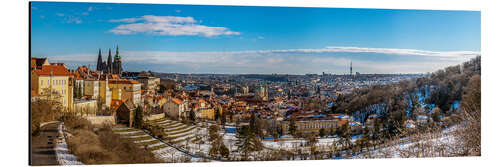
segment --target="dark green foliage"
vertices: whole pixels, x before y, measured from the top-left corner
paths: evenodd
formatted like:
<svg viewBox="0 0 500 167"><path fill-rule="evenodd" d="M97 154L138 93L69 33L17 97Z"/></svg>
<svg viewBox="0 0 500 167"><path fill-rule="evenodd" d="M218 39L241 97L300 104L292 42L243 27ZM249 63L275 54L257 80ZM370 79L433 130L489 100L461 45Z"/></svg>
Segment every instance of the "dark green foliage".
<svg viewBox="0 0 500 167"><path fill-rule="evenodd" d="M292 118L290 121L289 129L288 130L291 135L295 136L296 134L297 126L296 128L295 120Z"/></svg>
<svg viewBox="0 0 500 167"><path fill-rule="evenodd" d="M136 109L133 115L134 115L133 127L140 129L142 129L144 121L143 119L144 115L144 113L142 107L138 106L140 107L136 107Z"/></svg>
<svg viewBox="0 0 500 167"><path fill-rule="evenodd" d="M214 112L216 112L214 114L214 118L216 121L220 119L219 107L218 106Z"/></svg>
<svg viewBox="0 0 500 167"><path fill-rule="evenodd" d="M254 134L258 137L260 137L264 134L262 134L261 125L260 127L257 123L258 119L254 113L252 113L249 123L250 128L253 134Z"/></svg>
<svg viewBox="0 0 500 167"><path fill-rule="evenodd" d="M243 153L246 158L250 152L259 151L263 149L263 145L262 143L257 136L253 133L252 129L247 125L243 125L245 126L241 126L238 130L237 136L238 140L236 144L238 147L239 151Z"/></svg>
<svg viewBox="0 0 500 167"><path fill-rule="evenodd" d="M192 121L196 121L196 119L195 112L192 110L190 110L189 115L190 120Z"/></svg>
<svg viewBox="0 0 500 167"><path fill-rule="evenodd" d="M319 131L319 135L320 137L324 137L326 134L326 130L323 128L322 127Z"/></svg>

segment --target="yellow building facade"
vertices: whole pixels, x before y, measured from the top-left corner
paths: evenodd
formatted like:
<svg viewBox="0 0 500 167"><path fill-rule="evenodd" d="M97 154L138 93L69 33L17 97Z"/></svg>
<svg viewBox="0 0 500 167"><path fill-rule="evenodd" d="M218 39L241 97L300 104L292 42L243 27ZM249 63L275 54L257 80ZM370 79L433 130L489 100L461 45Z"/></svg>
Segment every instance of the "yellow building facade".
<svg viewBox="0 0 500 167"><path fill-rule="evenodd" d="M73 103L73 86L70 75L71 76L66 67L58 65L43 65L42 69L38 69L32 70L31 77L31 90L35 93L41 96L51 98L57 98L56 100L60 102L64 108L65 108L69 111L72 111ZM58 99L58 94L60 96Z"/></svg>
<svg viewBox="0 0 500 167"><path fill-rule="evenodd" d="M141 85L139 82L132 80L109 80L108 83L110 90L111 88L112 94L112 100L128 100L130 99L132 101L133 105L139 105L141 102Z"/></svg>

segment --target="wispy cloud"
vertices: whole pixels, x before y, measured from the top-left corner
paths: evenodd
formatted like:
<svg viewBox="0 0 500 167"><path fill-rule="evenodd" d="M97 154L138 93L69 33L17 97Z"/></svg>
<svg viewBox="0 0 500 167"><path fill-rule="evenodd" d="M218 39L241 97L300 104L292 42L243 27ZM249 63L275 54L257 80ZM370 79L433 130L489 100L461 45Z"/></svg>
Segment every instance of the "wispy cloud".
<svg viewBox="0 0 500 167"><path fill-rule="evenodd" d="M341 74L346 73L350 62L353 61L354 70L363 73L420 73L431 72L444 67L461 63L475 56L480 55L480 52L468 51L441 52L420 50L400 49L364 48L352 47L327 47L320 49L299 49L277 50L258 50L223 52L179 52L157 51L122 51L124 65L127 70L152 70L166 72L197 73L279 73L299 74L327 72ZM95 63L97 54L74 54L70 55L62 55L52 57L49 59L64 62L70 62L76 64L82 64Z"/></svg>
<svg viewBox="0 0 500 167"><path fill-rule="evenodd" d="M210 37L224 35L239 35L239 32L232 31L225 27L212 27L199 24L202 21L198 21L191 17L165 16L146 15L141 17L131 18L115 19L109 20L109 22L120 23L126 23L117 26L110 30L109 32L116 34L124 35L142 33L157 35L182 36L182 35L189 36L199 36Z"/></svg>
<svg viewBox="0 0 500 167"><path fill-rule="evenodd" d="M56 13L56 15L63 18L63 23L72 23L79 24L83 23L82 19L79 17L71 15L69 15L62 13Z"/></svg>
<svg viewBox="0 0 500 167"><path fill-rule="evenodd" d="M80 24L84 22L82 21L81 18L73 16L69 16L65 18L65 22L68 23L73 23Z"/></svg>

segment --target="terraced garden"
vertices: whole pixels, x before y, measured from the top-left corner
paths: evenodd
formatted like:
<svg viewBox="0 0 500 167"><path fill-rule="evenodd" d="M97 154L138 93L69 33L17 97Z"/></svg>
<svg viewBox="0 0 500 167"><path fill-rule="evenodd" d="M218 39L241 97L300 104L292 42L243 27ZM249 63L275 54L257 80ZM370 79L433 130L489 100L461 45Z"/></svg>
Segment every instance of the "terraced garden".
<svg viewBox="0 0 500 167"><path fill-rule="evenodd" d="M192 157L185 153L180 151L175 148L168 145L146 133L142 130L137 129L133 128L123 127L113 127L113 132L120 135L120 137L127 139L134 143L139 147L144 148L152 152L157 158L162 160L166 162L178 162L197 161L201 161L201 158Z"/></svg>
<svg viewBox="0 0 500 167"><path fill-rule="evenodd" d="M207 155L210 146L207 142L207 133L208 133L207 129L197 125L189 125L176 121L165 118L161 118L147 122L148 125L155 126L159 127L163 133L162 139L167 142L177 147L185 150L192 154L199 155Z"/></svg>

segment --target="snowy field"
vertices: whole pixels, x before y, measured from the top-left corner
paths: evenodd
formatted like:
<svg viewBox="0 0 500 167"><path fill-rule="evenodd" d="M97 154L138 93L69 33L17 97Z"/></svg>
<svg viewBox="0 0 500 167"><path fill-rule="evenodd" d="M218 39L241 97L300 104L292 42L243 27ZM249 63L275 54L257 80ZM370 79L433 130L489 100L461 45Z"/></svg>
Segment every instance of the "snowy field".
<svg viewBox="0 0 500 167"><path fill-rule="evenodd" d="M165 141L194 155L208 156L208 154L210 147L208 140L208 132L207 128L204 128L199 125L187 125L177 121L164 118L160 119L151 121L152 124L160 126L163 130L167 136L165 137Z"/></svg>
<svg viewBox="0 0 500 167"><path fill-rule="evenodd" d="M351 158L404 158L427 157L440 157L448 155L451 155L450 152L459 149L457 146L455 137L453 133L457 130L457 126L452 126L452 127L445 129L438 133L430 133L423 136L413 137L407 137L397 140L385 147L355 155Z"/></svg>
<svg viewBox="0 0 500 167"><path fill-rule="evenodd" d="M146 133L144 131L133 128L121 127L113 128L114 133L121 135L121 137L126 138L132 140L134 144L138 145L140 147L144 147L151 151L157 158L166 162L186 162L188 158L190 162L201 162L208 161L201 158L191 156L175 148L168 145Z"/></svg>
<svg viewBox="0 0 500 167"><path fill-rule="evenodd" d="M62 122L58 127L58 133L57 142L55 148L57 162L61 165L84 165L82 162L78 161L76 156L70 153L67 147L67 144L64 137L68 135L66 133L65 135L64 126Z"/></svg>

